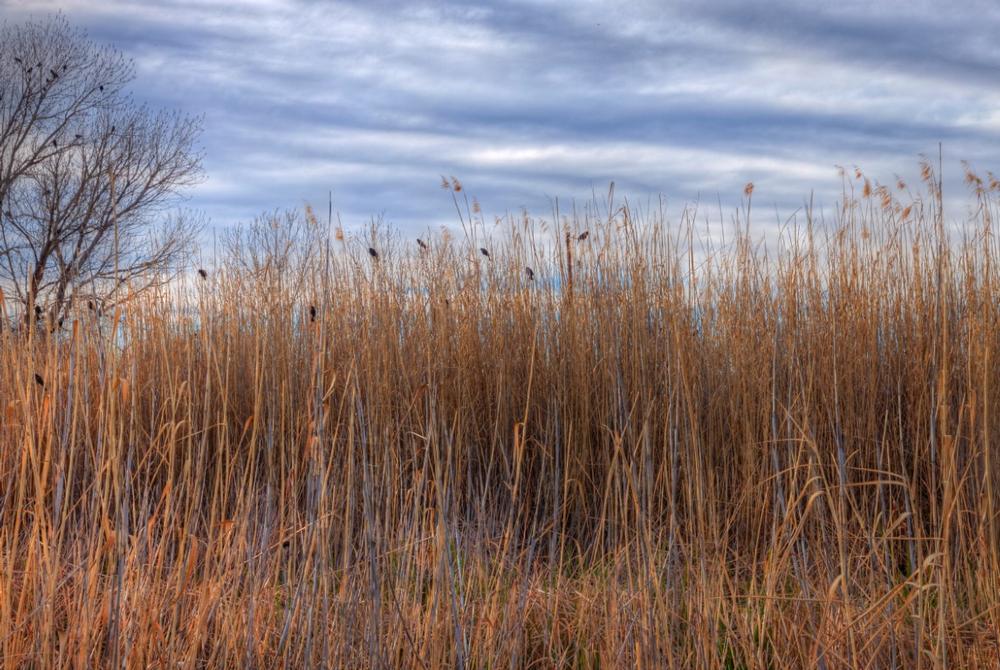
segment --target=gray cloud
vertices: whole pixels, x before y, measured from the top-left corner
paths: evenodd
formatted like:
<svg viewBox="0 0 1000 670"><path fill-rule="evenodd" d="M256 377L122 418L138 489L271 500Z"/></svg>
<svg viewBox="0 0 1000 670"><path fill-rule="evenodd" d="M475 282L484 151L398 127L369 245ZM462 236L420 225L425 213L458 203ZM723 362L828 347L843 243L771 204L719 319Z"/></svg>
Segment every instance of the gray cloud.
<svg viewBox="0 0 1000 670"><path fill-rule="evenodd" d="M449 195L436 187L442 174L459 176L492 214L525 207L546 215L552 197L586 199L612 181L638 199L661 193L678 205L696 198L733 205L747 180L757 183L756 200L791 210L814 190L819 201L831 205L841 188L834 165L858 165L884 181L915 173L918 153L934 153L943 141L957 192L959 157L995 171L1000 140L1000 50L993 38L1000 27L1000 10L981 2L943 10L938 3L839 3L823 7L808 2L598 2L516 1L485 5L457 1L421 3L266 0L238 3L151 0L21 0L0 4L0 16L13 20L59 10L99 40L114 43L137 60L137 97L204 115L207 182L193 191L190 205L206 210L220 228L272 208L324 202L330 189L347 225L359 225L378 214L409 229L455 221Z"/></svg>

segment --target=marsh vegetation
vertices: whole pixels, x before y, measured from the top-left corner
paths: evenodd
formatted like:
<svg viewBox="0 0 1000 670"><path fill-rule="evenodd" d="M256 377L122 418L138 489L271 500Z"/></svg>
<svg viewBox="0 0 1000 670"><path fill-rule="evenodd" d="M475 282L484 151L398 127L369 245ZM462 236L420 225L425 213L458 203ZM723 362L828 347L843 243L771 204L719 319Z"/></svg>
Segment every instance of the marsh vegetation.
<svg viewBox="0 0 1000 670"><path fill-rule="evenodd" d="M969 216L946 216L935 172L925 163L923 184L880 184L846 174L844 201L823 219L806 209L767 236L753 223L751 187L723 239L705 237L693 210L675 219L610 198L563 216L487 219L456 182L447 181L462 220L451 230L408 237L384 226L353 233L305 212L269 216L229 234L214 261L180 281L121 286L107 311L76 303L62 329L5 328L0 335L0 654L5 667L573 667L578 668L989 667L996 662L1000 568L996 442L1000 424L1000 253L993 228L1000 183L969 173Z"/></svg>

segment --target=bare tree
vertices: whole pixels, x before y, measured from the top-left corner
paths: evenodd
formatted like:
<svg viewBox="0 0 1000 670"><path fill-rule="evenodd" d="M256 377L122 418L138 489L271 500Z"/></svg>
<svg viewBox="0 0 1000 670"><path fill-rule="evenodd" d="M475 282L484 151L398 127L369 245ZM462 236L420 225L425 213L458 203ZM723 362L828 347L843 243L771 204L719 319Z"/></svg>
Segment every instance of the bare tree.
<svg viewBox="0 0 1000 670"><path fill-rule="evenodd" d="M62 317L77 298L108 299L125 281L140 289L173 274L192 243L198 228L189 216L172 213L182 190L201 177L201 158L194 145L200 132L200 120L179 113L155 111L135 102L125 89L134 77L134 65L116 49L97 44L59 15L36 22L0 25L0 285L7 296L20 302L28 314L44 310L52 320Z"/></svg>

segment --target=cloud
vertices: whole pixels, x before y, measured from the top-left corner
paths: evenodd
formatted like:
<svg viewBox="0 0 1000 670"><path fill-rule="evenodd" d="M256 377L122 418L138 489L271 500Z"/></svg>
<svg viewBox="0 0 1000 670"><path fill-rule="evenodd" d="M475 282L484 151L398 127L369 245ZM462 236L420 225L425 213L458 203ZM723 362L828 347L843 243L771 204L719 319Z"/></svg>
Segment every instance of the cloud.
<svg viewBox="0 0 1000 670"><path fill-rule="evenodd" d="M450 196L436 187L442 174L459 176L490 213L527 207L547 215L553 197L587 199L615 179L619 192L642 198L662 193L678 205L698 198L735 205L747 180L756 182L755 202L791 211L812 193L829 206L841 191L835 165L859 165L885 181L915 173L918 153L934 153L943 141L955 192L960 191L957 158L998 172L1000 88L1000 11L991 4L973 2L949 8L924 0L907 4L905 13L892 3L735 2L597 2L519 1L498 3L259 0L233 7L218 0L80 0L22 0L0 5L0 16L15 20L59 10L97 39L117 45L136 60L138 98L204 115L207 182L193 191L188 205L204 209L221 228L269 209L324 201L331 190L347 225L360 225L379 214L408 230L455 221Z"/></svg>

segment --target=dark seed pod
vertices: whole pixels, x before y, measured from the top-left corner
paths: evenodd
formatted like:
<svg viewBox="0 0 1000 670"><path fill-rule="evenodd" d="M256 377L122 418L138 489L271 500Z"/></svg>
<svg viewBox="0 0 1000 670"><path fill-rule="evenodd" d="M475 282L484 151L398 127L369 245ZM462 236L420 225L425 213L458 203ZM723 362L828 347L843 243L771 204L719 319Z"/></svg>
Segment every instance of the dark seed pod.
<svg viewBox="0 0 1000 670"><path fill-rule="evenodd" d="M310 320L314 322L315 322L316 318L317 311L315 306L310 304L309 308Z"/></svg>

